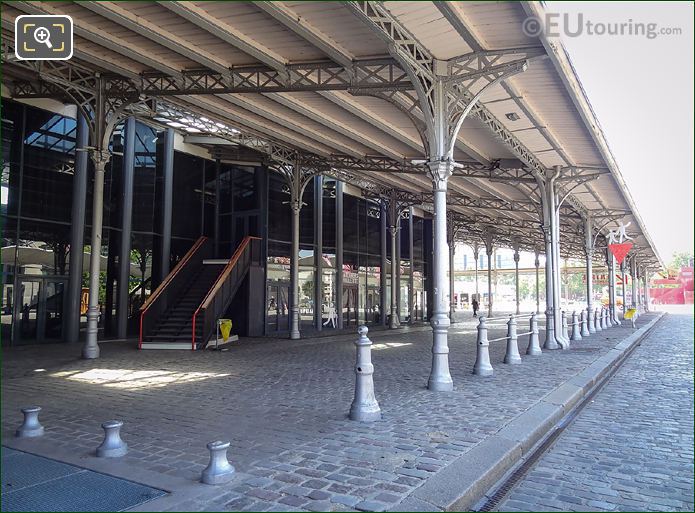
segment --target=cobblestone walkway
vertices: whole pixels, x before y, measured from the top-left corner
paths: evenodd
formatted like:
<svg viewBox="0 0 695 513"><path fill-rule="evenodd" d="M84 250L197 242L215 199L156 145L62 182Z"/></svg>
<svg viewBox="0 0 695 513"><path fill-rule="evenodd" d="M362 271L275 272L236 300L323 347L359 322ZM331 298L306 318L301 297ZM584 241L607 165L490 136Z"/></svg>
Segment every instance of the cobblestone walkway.
<svg viewBox="0 0 695 513"><path fill-rule="evenodd" d="M393 507L441 469L498 430L565 381L575 375L633 331L630 327L611 328L575 344L570 351L548 351L539 357L523 357L522 365L502 365L505 342L492 343L491 358L496 373L488 379L471 375L475 354L474 322L455 323L450 336L450 364L456 390L450 393L432 393L425 388L431 361L431 331L416 330L395 335L374 334L375 391L383 412L383 420L367 425L346 420L354 389L354 338L339 337L296 343L285 340L235 347L226 352L138 351L119 343L102 343L100 360L78 360L80 347L50 346L3 351L2 424L4 437L11 437L20 420L19 407L40 404L46 439L59 449L84 456L86 466L103 435L99 424L113 418L124 419L123 437L131 449L120 463L196 482L208 459L205 443L216 439L232 441L229 456L239 474L230 484L214 488L218 496L201 501L192 498L171 508L178 510L383 510ZM489 338L504 335L502 320ZM528 339L523 336L519 344L522 355ZM638 325L647 323L651 316L642 316Z"/></svg>
<svg viewBox="0 0 695 513"><path fill-rule="evenodd" d="M632 354L623 366L574 421L499 507L499 511L693 511L693 464L694 426L693 407L693 318L692 314L669 314Z"/></svg>

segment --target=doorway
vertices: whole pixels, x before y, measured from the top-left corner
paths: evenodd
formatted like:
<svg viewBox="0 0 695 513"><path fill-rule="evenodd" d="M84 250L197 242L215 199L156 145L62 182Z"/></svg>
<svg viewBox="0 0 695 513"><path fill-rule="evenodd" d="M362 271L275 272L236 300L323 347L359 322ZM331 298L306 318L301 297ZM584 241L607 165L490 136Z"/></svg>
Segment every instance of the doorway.
<svg viewBox="0 0 695 513"><path fill-rule="evenodd" d="M64 319L67 284L67 278L49 277L39 277L23 275L18 275L15 290L14 328L12 342L17 345L33 343L54 342L62 341L64 337Z"/></svg>
<svg viewBox="0 0 695 513"><path fill-rule="evenodd" d="M289 282L277 281L267 283L266 300L266 334L273 334L279 332L288 332L290 315L289 308Z"/></svg>
<svg viewBox="0 0 695 513"><path fill-rule="evenodd" d="M358 323L358 285L344 285L342 293L342 304L343 328L357 327Z"/></svg>

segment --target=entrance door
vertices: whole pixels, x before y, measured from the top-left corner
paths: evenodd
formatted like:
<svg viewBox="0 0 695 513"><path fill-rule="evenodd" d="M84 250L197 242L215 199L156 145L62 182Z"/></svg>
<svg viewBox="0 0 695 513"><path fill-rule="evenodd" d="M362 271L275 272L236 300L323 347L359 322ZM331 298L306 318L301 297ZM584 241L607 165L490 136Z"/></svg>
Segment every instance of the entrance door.
<svg viewBox="0 0 695 513"><path fill-rule="evenodd" d="M17 280L15 303L15 328L13 336L13 343L20 344L63 340L63 328L67 283L67 278L50 278L23 276L19 276Z"/></svg>
<svg viewBox="0 0 695 513"><path fill-rule="evenodd" d="M358 325L358 286L344 286L342 296L343 328L355 327Z"/></svg>
<svg viewBox="0 0 695 513"><path fill-rule="evenodd" d="M233 216L234 221L233 228L233 242L232 253L234 252L241 242L246 236L259 236L259 214L238 213Z"/></svg>
<svg viewBox="0 0 695 513"><path fill-rule="evenodd" d="M271 282L267 284L266 305L266 330L267 334L289 331L289 283L285 282Z"/></svg>

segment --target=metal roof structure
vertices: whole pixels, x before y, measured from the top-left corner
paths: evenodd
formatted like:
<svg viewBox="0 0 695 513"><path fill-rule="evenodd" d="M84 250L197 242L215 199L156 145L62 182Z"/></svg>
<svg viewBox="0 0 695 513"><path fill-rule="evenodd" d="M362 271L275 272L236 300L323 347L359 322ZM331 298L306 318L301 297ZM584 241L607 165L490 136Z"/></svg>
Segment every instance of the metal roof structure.
<svg viewBox="0 0 695 513"><path fill-rule="evenodd" d="M584 256L584 217L591 215L596 230L605 235L619 221L627 224L641 262L661 268L661 260L645 228L571 62L559 40L525 35L522 24L528 16L542 16L543 5L537 2L118 2L12 2L2 3L3 81L17 98L62 96L55 84L68 81L77 82L97 72L105 78L106 95L115 98L135 97L151 103L136 114L186 133L188 141L208 147L213 155L223 159L262 159L275 168L298 162L314 172L332 175L361 187L367 194L391 196L429 208L433 186L422 163L430 153L422 135L424 117L412 77L394 58L394 41L400 37L436 74L439 67L468 77L456 91L462 99L480 98L464 121L451 151L459 166L450 179L447 204L458 239L468 242L480 241L486 231L494 231L497 245L517 245L526 250L542 249L540 198L531 170L558 166L561 171L561 247L564 256ZM13 57L14 19L21 14L68 14L75 21L74 58L59 64L17 62Z"/></svg>

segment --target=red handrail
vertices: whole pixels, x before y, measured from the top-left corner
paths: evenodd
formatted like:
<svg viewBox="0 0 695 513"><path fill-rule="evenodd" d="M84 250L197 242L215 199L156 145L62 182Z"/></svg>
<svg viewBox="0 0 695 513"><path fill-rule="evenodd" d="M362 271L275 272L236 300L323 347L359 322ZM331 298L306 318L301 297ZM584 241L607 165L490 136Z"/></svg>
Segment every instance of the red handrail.
<svg viewBox="0 0 695 513"><path fill-rule="evenodd" d="M143 335L143 319L146 312L153 303L161 294L183 267L192 257L207 239L205 236L201 236L187 252L182 259L178 262L170 273L147 299L140 308L139 343L138 349L142 349Z"/></svg>
<svg viewBox="0 0 695 513"><path fill-rule="evenodd" d="M225 266L209 291L203 299L193 315L192 320L192 349L195 350L196 338L196 318L201 309L209 307L210 302L231 272L246 248L252 239L261 240L258 237L246 236L237 248L227 264Z"/></svg>

